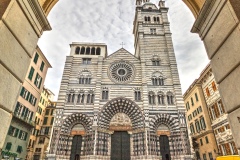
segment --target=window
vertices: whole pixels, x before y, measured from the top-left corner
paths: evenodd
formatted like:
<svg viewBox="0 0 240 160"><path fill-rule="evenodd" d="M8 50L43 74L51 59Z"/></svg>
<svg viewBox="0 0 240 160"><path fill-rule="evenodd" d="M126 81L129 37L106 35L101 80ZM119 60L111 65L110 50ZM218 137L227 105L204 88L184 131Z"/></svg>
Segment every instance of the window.
<svg viewBox="0 0 240 160"><path fill-rule="evenodd" d="M81 49L80 54L84 54L85 52L85 47L81 47Z"/></svg>
<svg viewBox="0 0 240 160"><path fill-rule="evenodd" d="M109 94L108 96L109 92L107 88L103 88L102 95L102 100L108 100Z"/></svg>
<svg viewBox="0 0 240 160"><path fill-rule="evenodd" d="M54 117L51 118L51 123L50 124L52 125L54 121Z"/></svg>
<svg viewBox="0 0 240 160"><path fill-rule="evenodd" d="M12 126L10 126L8 131L8 135L15 137L17 137L19 132L19 129L16 128Z"/></svg>
<svg viewBox="0 0 240 160"><path fill-rule="evenodd" d="M91 78L89 77L85 78L81 77L80 79L79 77L79 84L91 84Z"/></svg>
<svg viewBox="0 0 240 160"><path fill-rule="evenodd" d="M75 98L75 94L73 94L72 97L71 102L74 103Z"/></svg>
<svg viewBox="0 0 240 160"><path fill-rule="evenodd" d="M208 137L206 135L205 139L207 144L209 143Z"/></svg>
<svg viewBox="0 0 240 160"><path fill-rule="evenodd" d="M209 155L209 159L212 160L213 160L212 152L209 152L208 155Z"/></svg>
<svg viewBox="0 0 240 160"><path fill-rule="evenodd" d="M31 67L28 77L29 80L33 80L32 79L34 73L34 69L35 68Z"/></svg>
<svg viewBox="0 0 240 160"><path fill-rule="evenodd" d="M41 152L41 148L37 148L36 147L35 152Z"/></svg>
<svg viewBox="0 0 240 160"><path fill-rule="evenodd" d="M36 87L40 88L42 80L42 77L37 73L36 77L35 78L34 85L35 83Z"/></svg>
<svg viewBox="0 0 240 160"><path fill-rule="evenodd" d="M46 109L45 115L49 115L49 109Z"/></svg>
<svg viewBox="0 0 240 160"><path fill-rule="evenodd" d="M232 155L236 154L234 144L233 143L235 142L233 142L229 143L229 144L231 152Z"/></svg>
<svg viewBox="0 0 240 160"><path fill-rule="evenodd" d="M45 63L42 61L40 68L41 71L43 71Z"/></svg>
<svg viewBox="0 0 240 160"><path fill-rule="evenodd" d="M37 62L39 57L38 53L36 53L33 61L34 61L35 65Z"/></svg>
<svg viewBox="0 0 240 160"><path fill-rule="evenodd" d="M220 114L220 115L224 113L223 108L221 101L218 101L217 104Z"/></svg>
<svg viewBox="0 0 240 160"><path fill-rule="evenodd" d="M195 132L194 126L191 122L190 126L190 130L193 135Z"/></svg>
<svg viewBox="0 0 240 160"><path fill-rule="evenodd" d="M215 82L213 80L212 85L212 87L215 92L217 89Z"/></svg>
<svg viewBox="0 0 240 160"><path fill-rule="evenodd" d="M187 101L186 106L187 112L190 108L189 101L188 103Z"/></svg>
<svg viewBox="0 0 240 160"><path fill-rule="evenodd" d="M17 148L17 152L20 153L22 152L22 146L18 146Z"/></svg>
<svg viewBox="0 0 240 160"><path fill-rule="evenodd" d="M83 63L84 64L91 64L91 58L84 58L82 59Z"/></svg>
<svg viewBox="0 0 240 160"><path fill-rule="evenodd" d="M77 47L75 50L75 54L79 54L80 51L80 47Z"/></svg>
<svg viewBox="0 0 240 160"><path fill-rule="evenodd" d="M206 127L205 121L203 116L202 118L201 116L200 121L201 128L203 131Z"/></svg>
<svg viewBox="0 0 240 160"><path fill-rule="evenodd" d="M45 141L45 137L40 137L38 143L39 144L43 144Z"/></svg>
<svg viewBox="0 0 240 160"><path fill-rule="evenodd" d="M44 120L43 125L46 125L48 120L48 117L44 117Z"/></svg>
<svg viewBox="0 0 240 160"><path fill-rule="evenodd" d="M200 139L200 140L200 144L202 147L203 143L202 139Z"/></svg>
<svg viewBox="0 0 240 160"><path fill-rule="evenodd" d="M137 101L141 100L141 92L139 91L135 91L134 94L135 100Z"/></svg>
<svg viewBox="0 0 240 160"><path fill-rule="evenodd" d="M158 104L162 105L165 104L164 99L164 94L162 92L158 94Z"/></svg>
<svg viewBox="0 0 240 160"><path fill-rule="evenodd" d="M53 110L52 108L50 116L51 115L53 115L54 109Z"/></svg>
<svg viewBox="0 0 240 160"><path fill-rule="evenodd" d="M224 144L222 145L221 146L223 154L224 155L226 155L226 149Z"/></svg>
<svg viewBox="0 0 240 160"><path fill-rule="evenodd" d="M20 132L18 138L22 140L26 140L27 138L28 133L20 130Z"/></svg>
<svg viewBox="0 0 240 160"><path fill-rule="evenodd" d="M156 28L150 28L150 34L156 34Z"/></svg>
<svg viewBox="0 0 240 160"><path fill-rule="evenodd" d="M68 94L68 97L67 102L69 103L71 100L71 94Z"/></svg>
<svg viewBox="0 0 240 160"><path fill-rule="evenodd" d="M98 47L96 50L96 55L100 55L101 53L101 48Z"/></svg>
<svg viewBox="0 0 240 160"><path fill-rule="evenodd" d="M90 47L87 47L86 50L86 55L89 55L90 53Z"/></svg>
<svg viewBox="0 0 240 160"><path fill-rule="evenodd" d="M152 92L149 92L148 98L149 100L149 104L155 104L155 96L154 92L150 91Z"/></svg>
<svg viewBox="0 0 240 160"><path fill-rule="evenodd" d="M160 78L152 78L152 84L155 86L163 86L164 84L164 82L163 77L158 77Z"/></svg>
<svg viewBox="0 0 240 160"><path fill-rule="evenodd" d="M93 104L95 95L93 93L89 93L87 96L87 102L85 103L89 104Z"/></svg>
<svg viewBox="0 0 240 160"><path fill-rule="evenodd" d="M169 105L173 105L174 103L174 97L172 93L170 92L168 92L167 95L167 101Z"/></svg>
<svg viewBox="0 0 240 160"><path fill-rule="evenodd" d="M207 160L206 154L204 152L203 156L203 160Z"/></svg>
<svg viewBox="0 0 240 160"><path fill-rule="evenodd" d="M196 128L197 132L200 132L200 125L198 120L196 120L195 123Z"/></svg>
<svg viewBox="0 0 240 160"><path fill-rule="evenodd" d="M9 141L6 145L6 148L5 149L9 151L10 150L11 150L12 143L10 142Z"/></svg>
<svg viewBox="0 0 240 160"><path fill-rule="evenodd" d="M194 102L192 96L191 99L191 105L194 106Z"/></svg>
<svg viewBox="0 0 240 160"><path fill-rule="evenodd" d="M206 89L206 93L209 98L210 94L208 87Z"/></svg>
<svg viewBox="0 0 240 160"><path fill-rule="evenodd" d="M198 97L197 93L195 93L195 97L196 101L198 101Z"/></svg>
<svg viewBox="0 0 240 160"><path fill-rule="evenodd" d="M152 65L155 66L160 66L160 61L158 60L152 60Z"/></svg>
<svg viewBox="0 0 240 160"><path fill-rule="evenodd" d="M91 55L95 55L95 47L92 47L91 50Z"/></svg>

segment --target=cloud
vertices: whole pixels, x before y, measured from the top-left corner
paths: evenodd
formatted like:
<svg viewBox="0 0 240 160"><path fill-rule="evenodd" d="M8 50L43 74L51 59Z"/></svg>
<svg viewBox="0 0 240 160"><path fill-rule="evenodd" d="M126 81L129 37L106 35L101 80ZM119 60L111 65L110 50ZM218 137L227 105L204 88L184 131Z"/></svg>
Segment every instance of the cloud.
<svg viewBox="0 0 240 160"><path fill-rule="evenodd" d="M48 18L53 29L51 32L45 32L39 41L40 48L49 60L53 67L52 69L49 69L45 83L45 85L57 95L58 95L62 75L66 57L70 52L69 44L73 42L97 42L106 43L108 47L108 53L111 54L120 48L123 41L125 45L124 48L125 48L134 54L134 46L133 48L134 38L132 33L135 7L135 0L90 0L86 1L80 0L60 0L50 13ZM171 26L170 26L172 34L174 48L177 60L179 73L183 91L185 91L188 87L199 75L201 71L206 65L208 62L207 56L203 44L197 34L189 33L194 22L194 17L182 1L168 0L166 5L170 8L168 13ZM153 3L158 4L158 0L152 0Z"/></svg>

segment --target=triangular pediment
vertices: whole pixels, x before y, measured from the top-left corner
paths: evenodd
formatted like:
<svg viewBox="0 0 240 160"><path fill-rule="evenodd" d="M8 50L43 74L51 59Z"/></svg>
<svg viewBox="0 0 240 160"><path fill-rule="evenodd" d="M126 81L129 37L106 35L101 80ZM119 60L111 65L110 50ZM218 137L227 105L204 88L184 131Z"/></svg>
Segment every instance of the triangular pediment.
<svg viewBox="0 0 240 160"><path fill-rule="evenodd" d="M107 57L106 56L105 60L110 60L111 58L111 60L115 59L116 60L121 60L119 59L124 60L129 60L127 61L134 60L140 60L132 54L130 52L123 48L122 48L118 50Z"/></svg>

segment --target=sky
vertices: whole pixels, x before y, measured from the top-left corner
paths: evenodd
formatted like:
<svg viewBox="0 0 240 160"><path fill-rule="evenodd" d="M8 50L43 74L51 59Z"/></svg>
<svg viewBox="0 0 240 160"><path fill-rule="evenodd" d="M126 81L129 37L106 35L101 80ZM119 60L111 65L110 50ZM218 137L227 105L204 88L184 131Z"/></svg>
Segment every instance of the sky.
<svg viewBox="0 0 240 160"><path fill-rule="evenodd" d="M39 46L49 61L53 68L49 69L47 75L44 85L55 94L55 101L57 99L66 57L70 54L70 48L69 44L73 42L95 42L108 44L108 55L123 47L119 44L124 43L124 48L134 54L134 38L132 33L133 27L133 21L135 9L135 0L72 0L60 0L53 8L49 14L48 19L53 30L49 32L44 32L38 43ZM198 78L201 72L209 62L203 43L197 34L190 32L194 22L194 18L192 14L185 4L180 0L167 0L166 6L170 8L168 13L173 42L178 68L183 94L197 77ZM154 4L158 5L158 0L150 0Z"/></svg>

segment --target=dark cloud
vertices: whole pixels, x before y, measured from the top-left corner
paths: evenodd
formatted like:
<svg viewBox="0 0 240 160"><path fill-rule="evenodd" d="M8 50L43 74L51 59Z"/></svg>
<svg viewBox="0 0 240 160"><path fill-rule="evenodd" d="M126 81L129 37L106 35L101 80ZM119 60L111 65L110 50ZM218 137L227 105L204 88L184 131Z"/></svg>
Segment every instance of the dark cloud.
<svg viewBox="0 0 240 160"><path fill-rule="evenodd" d="M108 53L110 54L117 50L121 47L120 43L125 42L125 48L134 54L133 42L133 36L132 32L135 7L135 0L90 0L86 1L78 0L60 0L50 13L48 18L53 29L51 32L45 32L39 41L39 45L42 50L54 68L49 70L46 80L45 85L57 95L58 95L62 74L66 57L70 52L69 44L73 42L97 42L106 43L108 46ZM172 35L174 48L175 50L183 91L185 91L192 82L193 80L197 78L202 70L208 62L204 47L197 34L189 33L194 22L194 17L182 1L168 0L167 5L169 8L169 18L171 26ZM158 4L158 0L152 0L153 3Z"/></svg>

